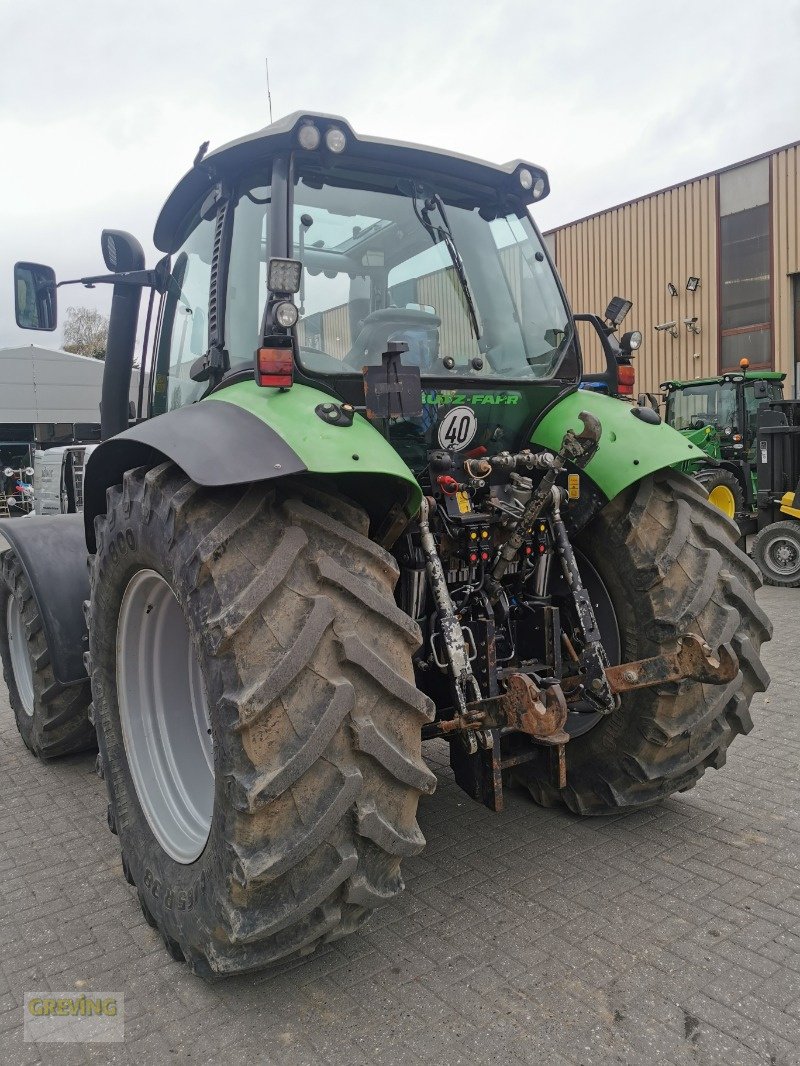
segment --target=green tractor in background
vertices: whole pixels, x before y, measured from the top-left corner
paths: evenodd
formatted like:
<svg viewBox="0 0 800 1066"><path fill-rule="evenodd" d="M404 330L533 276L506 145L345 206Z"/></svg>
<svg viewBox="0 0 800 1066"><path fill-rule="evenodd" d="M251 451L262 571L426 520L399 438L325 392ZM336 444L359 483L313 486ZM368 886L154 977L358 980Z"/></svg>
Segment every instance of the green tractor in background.
<svg viewBox="0 0 800 1066"><path fill-rule="evenodd" d="M740 371L692 381L668 381L662 384L666 408L665 421L705 455L678 462L675 468L693 476L707 490L710 502L738 525L741 537L756 533L751 552L767 584L786 587L800 587L800 401L783 399L784 372L750 371L748 361L743 358Z"/></svg>
<svg viewBox="0 0 800 1066"><path fill-rule="evenodd" d="M742 534L755 531L754 513L757 505L757 478L756 443L759 407L782 399L785 373L766 371L750 371L748 361L743 359L740 371L689 381L669 380L660 385L665 394L665 421L703 452L706 456L683 461L677 468L697 479L707 490L710 502L739 525Z"/></svg>
<svg viewBox="0 0 800 1066"><path fill-rule="evenodd" d="M422 757L422 741L447 741L456 782L474 799L499 812L507 784L524 788L537 803L591 816L636 810L694 786L707 768L723 767L730 742L752 727L749 702L769 682L759 654L771 625L755 601L759 572L737 547L732 529L693 479L672 467L704 454L653 413L582 390L582 357L572 312L529 208L549 192L547 173L524 159L498 165L432 148L359 135L341 117L299 112L197 159L170 195L155 225L154 244L165 257L151 270L132 235L107 229L100 240L108 273L82 282L114 285L102 397L102 440L85 467L84 512L3 522L0 652L19 731L32 753L46 759L97 745L108 791L108 823L119 838L123 872L170 953L200 973L248 971L343 936L403 890L402 862L424 847L416 808L437 782ZM53 268L25 261L14 268L18 325L54 330L57 286ZM138 412L129 414L130 368L139 353L143 369ZM598 331L609 361L615 357L609 335L624 310L618 302ZM138 311L145 290L152 308L137 354Z"/></svg>

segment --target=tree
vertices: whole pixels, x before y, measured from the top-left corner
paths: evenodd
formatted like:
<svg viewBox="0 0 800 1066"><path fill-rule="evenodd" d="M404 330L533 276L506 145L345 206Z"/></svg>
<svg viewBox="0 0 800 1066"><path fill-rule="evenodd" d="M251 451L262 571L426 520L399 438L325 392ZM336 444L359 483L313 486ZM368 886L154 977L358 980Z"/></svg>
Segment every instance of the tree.
<svg viewBox="0 0 800 1066"><path fill-rule="evenodd" d="M105 359L109 321L108 317L93 309L81 307L69 307L66 312L64 330L64 342L63 347L65 351L99 359Z"/></svg>

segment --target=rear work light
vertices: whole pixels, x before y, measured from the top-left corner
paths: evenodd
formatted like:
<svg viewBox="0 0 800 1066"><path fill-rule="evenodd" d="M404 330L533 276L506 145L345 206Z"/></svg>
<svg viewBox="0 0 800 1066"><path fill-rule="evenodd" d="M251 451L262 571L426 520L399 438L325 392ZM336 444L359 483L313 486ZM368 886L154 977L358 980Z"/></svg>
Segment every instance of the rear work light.
<svg viewBox="0 0 800 1066"><path fill-rule="evenodd" d="M256 376L257 384L262 387L283 388L290 388L293 383L293 352L291 347L260 347L256 353Z"/></svg>
<svg viewBox="0 0 800 1066"><path fill-rule="evenodd" d="M617 371L618 381L618 392L622 395L632 395L634 390L635 380L635 369L632 365L626 364L618 365Z"/></svg>

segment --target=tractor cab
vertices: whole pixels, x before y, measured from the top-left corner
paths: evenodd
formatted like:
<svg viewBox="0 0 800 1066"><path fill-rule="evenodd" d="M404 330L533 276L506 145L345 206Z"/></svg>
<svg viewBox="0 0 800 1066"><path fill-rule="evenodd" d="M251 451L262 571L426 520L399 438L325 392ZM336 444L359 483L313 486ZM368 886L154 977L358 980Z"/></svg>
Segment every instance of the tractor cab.
<svg viewBox="0 0 800 1066"><path fill-rule="evenodd" d="M749 371L749 362L745 359L739 372L723 374L717 377L690 381L669 380L660 386L665 393L666 422L686 436L713 457L740 461L746 458L753 461L758 411L760 406L783 398L783 384L785 373L766 371Z"/></svg>
<svg viewBox="0 0 800 1066"><path fill-rule="evenodd" d="M670 380L661 384L665 397L665 421L706 454L678 464L678 468L695 477L707 488L711 502L739 525L742 533L752 532L757 492L756 443L759 409L783 397L784 373L769 371L750 371L748 359L742 359L739 372L726 373L717 377L690 381Z"/></svg>
<svg viewBox="0 0 800 1066"><path fill-rule="evenodd" d="M156 226L156 241L173 259L153 380L152 413L160 414L195 401L234 380L253 377L263 389L314 388L355 410L363 408L418 477L424 476L431 449L482 445L492 451L517 446L540 410L579 384L580 357L573 319L544 244L527 210L549 193L547 174L535 164L519 160L497 167L455 155L358 137L344 120L298 114L270 128L269 133L202 160L173 193ZM226 280L216 309L215 336L206 338L207 288L217 262ZM459 405L470 409L440 428L437 411ZM210 188L207 201L198 202L198 170ZM340 420L338 407L316 417Z"/></svg>

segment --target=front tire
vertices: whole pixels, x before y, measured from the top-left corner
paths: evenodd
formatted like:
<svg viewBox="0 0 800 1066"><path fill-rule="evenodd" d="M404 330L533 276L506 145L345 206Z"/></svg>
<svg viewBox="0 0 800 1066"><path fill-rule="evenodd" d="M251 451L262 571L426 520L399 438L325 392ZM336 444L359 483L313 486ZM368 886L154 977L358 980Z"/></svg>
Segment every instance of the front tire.
<svg viewBox="0 0 800 1066"><path fill-rule="evenodd" d="M697 481L704 487L708 494L710 503L719 510L728 518L733 521L737 514L741 514L744 510L744 496L741 484L736 476L729 470L723 467L703 469L695 475Z"/></svg>
<svg viewBox="0 0 800 1066"><path fill-rule="evenodd" d="M425 845L415 818L419 794L432 792L436 781L421 759L421 724L432 717L432 703L413 686L412 655L420 640L418 627L395 606L392 593L398 572L392 557L367 538L368 520L363 510L333 496L294 484L202 490L171 464L126 473L123 487L109 490L107 514L96 522L98 548L91 571L90 653L95 715L110 800L109 822L119 835L125 876L135 885L146 918L159 929L170 952L199 971L240 972L257 968L298 951L306 952L359 926L374 908L401 892L400 861ZM194 842L183 849L169 830L169 803L159 805L144 785L147 760L129 728L137 712L146 715L148 684L163 708L156 762L168 767L172 750L175 778L185 783L171 792L173 807L183 795L196 814ZM192 654L197 665L212 738L212 782L209 808L178 762L202 735L186 716L185 745L174 740L178 708L167 692L171 672L186 671ZM149 661L148 617L159 627L168 662ZM120 677L138 679L120 705ZM143 649L142 661L124 661L126 647ZM163 795L169 778L152 781ZM158 595L173 602L160 608ZM175 634L182 624L187 642Z"/></svg>
<svg viewBox="0 0 800 1066"><path fill-rule="evenodd" d="M755 691L764 691L770 680L760 659L760 645L771 637L771 624L753 596L760 583L756 567L735 545L736 529L708 501L694 479L668 471L647 478L611 502L581 535L577 543L599 573L613 602L622 643L622 663L675 651L677 639L688 632L701 636L714 649L726 644L738 657L740 672L728 686L713 686L687 680L623 694L620 707L587 733L574 738L566 745L567 785L563 791L556 788L546 754L512 772L512 779L527 788L535 800L545 806L564 805L578 814L601 815L648 806L694 786L708 767L721 768L732 740L753 728L748 706Z"/></svg>
<svg viewBox="0 0 800 1066"><path fill-rule="evenodd" d="M39 758L47 759L94 749L96 745L95 733L88 716L90 693L88 678L74 685L64 686L56 680L35 596L21 563L12 549L2 554L2 578L0 582L0 655L10 702L20 736L28 749Z"/></svg>

